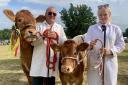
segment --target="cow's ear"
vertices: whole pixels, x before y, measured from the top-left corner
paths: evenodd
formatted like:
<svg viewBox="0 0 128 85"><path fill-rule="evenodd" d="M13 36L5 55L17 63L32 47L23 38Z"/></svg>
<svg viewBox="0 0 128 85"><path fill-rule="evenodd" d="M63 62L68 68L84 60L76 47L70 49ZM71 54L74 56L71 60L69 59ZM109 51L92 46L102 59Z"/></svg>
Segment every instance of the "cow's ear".
<svg viewBox="0 0 128 85"><path fill-rule="evenodd" d="M36 19L36 21L37 23L44 22L46 18L44 15L39 15Z"/></svg>
<svg viewBox="0 0 128 85"><path fill-rule="evenodd" d="M15 22L15 15L12 10L8 9L6 9L3 11L6 16L12 21Z"/></svg>
<svg viewBox="0 0 128 85"><path fill-rule="evenodd" d="M60 45L56 44L51 44L51 47L55 52L60 51Z"/></svg>
<svg viewBox="0 0 128 85"><path fill-rule="evenodd" d="M89 44L85 42L83 43L81 43L81 44L77 46L77 50L80 51L84 51L88 48Z"/></svg>

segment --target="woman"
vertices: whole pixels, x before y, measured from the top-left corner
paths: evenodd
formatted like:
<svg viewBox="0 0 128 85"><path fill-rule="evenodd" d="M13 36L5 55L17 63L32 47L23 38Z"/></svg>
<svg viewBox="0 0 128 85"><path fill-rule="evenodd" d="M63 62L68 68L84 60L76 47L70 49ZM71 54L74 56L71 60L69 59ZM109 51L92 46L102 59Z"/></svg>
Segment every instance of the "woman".
<svg viewBox="0 0 128 85"><path fill-rule="evenodd" d="M56 11L57 10L53 7L49 7L46 11L45 15L46 19L47 20L42 23L40 23L37 27L38 32L39 30L38 34L40 34L42 38L41 38L38 40L32 43L34 45L34 49L33 53L31 66L30 75L32 78L32 85L55 85L55 78L57 71L57 59L58 61L56 53L54 53L52 49L50 47L51 44L54 43L61 43L59 44L63 43L64 40L66 40L66 37L63 29L61 25L60 25L55 22L57 14Z"/></svg>
<svg viewBox="0 0 128 85"><path fill-rule="evenodd" d="M105 46L102 50L102 52L104 55L104 64L103 69L104 69L102 73L105 73L101 75L99 73L100 66L96 69L93 68L91 64L98 61L97 60L96 55L94 55L88 56L90 61L89 61L88 78L88 84L91 85L117 85L117 80L118 68L117 53L120 53L125 48L125 44L123 38L122 32L120 28L117 25L111 24L111 11L108 4L104 4L106 5L102 5L98 6L98 14L99 22L97 24L90 26L86 35L85 37L84 35L84 41L90 43L90 47L92 48L95 47L95 50L99 50L101 48L101 44L96 44L95 40L98 39L102 41L103 43L105 40ZM94 52L98 52L100 51L96 51ZM106 34L105 32L106 30Z"/></svg>

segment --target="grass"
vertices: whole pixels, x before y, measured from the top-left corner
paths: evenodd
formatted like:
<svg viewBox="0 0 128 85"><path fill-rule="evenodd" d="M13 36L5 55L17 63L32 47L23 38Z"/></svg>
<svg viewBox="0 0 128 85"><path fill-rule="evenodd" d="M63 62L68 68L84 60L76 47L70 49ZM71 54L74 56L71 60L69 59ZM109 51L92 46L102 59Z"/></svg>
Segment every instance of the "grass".
<svg viewBox="0 0 128 85"><path fill-rule="evenodd" d="M21 69L19 57L13 57L9 48L9 46L0 46L0 85L26 85L27 82L25 77ZM119 66L118 81L118 85L128 85L128 42L126 45L126 49L120 54L119 54L118 58L119 62ZM60 81L58 81L57 80L56 85L60 85Z"/></svg>
<svg viewBox="0 0 128 85"><path fill-rule="evenodd" d="M119 65L118 79L118 85L128 85L128 43L126 44L126 48L121 54L120 53L118 57Z"/></svg>

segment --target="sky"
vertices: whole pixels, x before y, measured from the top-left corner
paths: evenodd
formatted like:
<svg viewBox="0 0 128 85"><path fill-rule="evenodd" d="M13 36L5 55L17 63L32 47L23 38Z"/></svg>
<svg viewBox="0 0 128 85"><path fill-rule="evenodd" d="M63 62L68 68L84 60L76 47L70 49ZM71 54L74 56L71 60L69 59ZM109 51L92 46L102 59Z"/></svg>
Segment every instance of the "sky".
<svg viewBox="0 0 128 85"><path fill-rule="evenodd" d="M68 9L70 7L70 3L71 3L75 6L78 5L85 4L89 7L91 7L92 11L96 17L97 15L97 6L100 5L105 4L109 4L110 8L111 6L112 16L112 23L117 24L115 25L121 26L119 27L123 30L121 31L125 31L126 28L128 28L128 0L0 0L0 30L7 28L11 28L11 26L15 23L11 21L3 14L3 10L5 9L9 9L13 10L14 14L15 13L20 10L22 9L26 9L30 11L31 11L31 12L34 16L35 17L36 17L41 14L44 14L46 9L50 6L54 6L57 10L58 11L57 16L58 14L57 18L57 22L61 24L62 24L61 19L60 21L60 16L59 12L64 8Z"/></svg>

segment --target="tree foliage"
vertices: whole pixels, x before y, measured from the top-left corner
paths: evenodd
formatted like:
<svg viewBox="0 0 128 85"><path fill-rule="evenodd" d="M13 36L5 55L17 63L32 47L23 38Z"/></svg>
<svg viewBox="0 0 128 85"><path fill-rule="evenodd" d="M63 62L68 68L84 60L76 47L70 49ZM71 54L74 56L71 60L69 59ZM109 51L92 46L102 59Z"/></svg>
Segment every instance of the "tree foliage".
<svg viewBox="0 0 128 85"><path fill-rule="evenodd" d="M89 26L96 23L96 18L92 12L91 8L86 6L87 5L77 5L75 8L71 2L70 7L68 10L64 8L63 9L60 13L61 15L61 19L62 21L65 25L65 29L66 35L70 38L71 38L77 35L83 34L87 32Z"/></svg>
<svg viewBox="0 0 128 85"><path fill-rule="evenodd" d="M2 29L4 30L0 30L0 39L3 40L10 39L11 31L11 29Z"/></svg>
<svg viewBox="0 0 128 85"><path fill-rule="evenodd" d="M125 31L125 36L128 37L128 27Z"/></svg>

